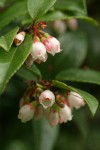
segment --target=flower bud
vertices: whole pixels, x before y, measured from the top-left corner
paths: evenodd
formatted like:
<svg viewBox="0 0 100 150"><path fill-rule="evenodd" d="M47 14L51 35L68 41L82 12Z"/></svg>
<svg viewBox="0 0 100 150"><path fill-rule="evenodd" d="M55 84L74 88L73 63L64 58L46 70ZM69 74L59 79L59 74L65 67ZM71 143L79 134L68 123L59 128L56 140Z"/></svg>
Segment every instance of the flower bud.
<svg viewBox="0 0 100 150"><path fill-rule="evenodd" d="M33 44L32 48L31 55L35 62L35 59L38 63L42 62L45 62L47 59L47 55L45 46L43 45L44 44L39 41L35 41Z"/></svg>
<svg viewBox="0 0 100 150"><path fill-rule="evenodd" d="M21 45L25 38L25 32L23 31L21 32L19 32L16 36L14 40L16 46L17 46Z"/></svg>
<svg viewBox="0 0 100 150"><path fill-rule="evenodd" d="M52 50L52 47L50 43L46 38L43 42L43 44L44 44L47 51L49 54Z"/></svg>
<svg viewBox="0 0 100 150"><path fill-rule="evenodd" d="M50 35L47 39L49 43L50 46L51 44L52 49L50 50L46 49L48 50L46 51L54 56L56 52L57 53L61 52L60 46L60 42L55 38L51 36Z"/></svg>
<svg viewBox="0 0 100 150"><path fill-rule="evenodd" d="M49 115L48 120L51 126L54 127L59 123L59 115L56 109L55 110L51 110Z"/></svg>
<svg viewBox="0 0 100 150"><path fill-rule="evenodd" d="M54 29L57 33L62 34L66 31L67 27L67 26L64 21L60 20L56 20L55 22L54 20L53 27Z"/></svg>
<svg viewBox="0 0 100 150"><path fill-rule="evenodd" d="M22 122L26 122L32 119L34 114L35 109L34 108L32 104L27 104L23 106L22 106L19 111L18 118L21 119Z"/></svg>
<svg viewBox="0 0 100 150"><path fill-rule="evenodd" d="M41 22L37 24L39 25L38 26L43 29L45 29L47 26L46 22Z"/></svg>
<svg viewBox="0 0 100 150"><path fill-rule="evenodd" d="M69 28L74 31L77 30L78 26L78 24L77 19L73 18L71 20L70 18L67 22Z"/></svg>
<svg viewBox="0 0 100 150"><path fill-rule="evenodd" d="M49 90L46 90L42 92L39 97L39 104L40 102L41 106L42 104L45 109L51 106L55 103L55 95L53 94L54 93Z"/></svg>
<svg viewBox="0 0 100 150"><path fill-rule="evenodd" d="M34 61L34 60L31 55L31 53L27 58L25 62L26 66L31 67Z"/></svg>
<svg viewBox="0 0 100 150"><path fill-rule="evenodd" d="M85 105L85 103L83 99L78 93L74 92L70 92L68 95L68 99L69 105L71 108L76 108L76 109L80 108L80 107Z"/></svg>
<svg viewBox="0 0 100 150"><path fill-rule="evenodd" d="M59 121L60 123L64 122L64 123L68 121L72 120L72 113L70 107L69 108L66 104L63 109L62 107L59 113Z"/></svg>

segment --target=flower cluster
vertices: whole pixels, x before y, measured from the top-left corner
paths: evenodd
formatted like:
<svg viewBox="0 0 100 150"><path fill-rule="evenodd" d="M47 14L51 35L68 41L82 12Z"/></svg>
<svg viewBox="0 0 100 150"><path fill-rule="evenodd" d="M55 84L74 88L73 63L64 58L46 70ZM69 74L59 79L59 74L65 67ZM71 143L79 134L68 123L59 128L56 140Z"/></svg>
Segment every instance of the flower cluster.
<svg viewBox="0 0 100 150"><path fill-rule="evenodd" d="M33 63L35 61L39 63L44 62L46 61L48 57L47 53L49 53L54 56L57 53L61 52L60 46L60 42L54 37L50 35L42 30L40 29L44 29L46 27L46 23L42 22L39 23L31 26L30 30L34 32L33 42L32 46L32 50L26 61L26 65L29 66L31 66ZM19 32L16 36L14 41L16 45L17 46L21 45L24 40L26 33L24 31L20 31L22 32Z"/></svg>
<svg viewBox="0 0 100 150"><path fill-rule="evenodd" d="M60 34L64 34L67 30L76 31L78 28L78 23L77 19L73 18L70 19L62 21L64 20L57 20L53 22L52 27L55 32L55 33Z"/></svg>
<svg viewBox="0 0 100 150"><path fill-rule="evenodd" d="M85 103L83 99L78 93L71 91L67 91L67 94L65 91L65 94L61 93L59 95L58 89L53 89L52 84L50 83L42 84L38 83L40 84L34 84L34 87L31 83L30 85L22 98L20 102L20 108L18 118L21 119L22 122L25 122L30 120L34 117L36 119L38 119L44 114L48 121L51 126L54 127L59 123L65 123L72 120L72 112L73 108L78 109L83 106L85 105Z"/></svg>

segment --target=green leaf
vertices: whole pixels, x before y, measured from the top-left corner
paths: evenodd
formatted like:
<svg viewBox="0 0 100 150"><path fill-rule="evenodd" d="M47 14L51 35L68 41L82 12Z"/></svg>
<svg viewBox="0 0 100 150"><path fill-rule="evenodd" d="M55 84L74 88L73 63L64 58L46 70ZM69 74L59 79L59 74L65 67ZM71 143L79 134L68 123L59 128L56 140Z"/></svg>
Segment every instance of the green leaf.
<svg viewBox="0 0 100 150"><path fill-rule="evenodd" d="M87 16L83 16L85 15L81 16L72 14L70 14L66 12L66 13L61 11L55 10L57 11L49 12L46 14L42 16L38 19L38 22L42 20L43 21L49 21L47 22L51 21L60 20L68 19L66 20L70 19L74 19L73 18L84 20L84 21L92 23L94 25L98 25L97 21L92 18L91 18Z"/></svg>
<svg viewBox="0 0 100 150"><path fill-rule="evenodd" d="M18 75L25 79L26 80L38 80L42 78L42 76L40 70L34 65L33 64L30 68L25 66L22 67L18 70L17 75Z"/></svg>
<svg viewBox="0 0 100 150"><path fill-rule="evenodd" d="M3 7L5 3L6 0L0 0L0 6Z"/></svg>
<svg viewBox="0 0 100 150"><path fill-rule="evenodd" d="M67 34L62 35L59 39L59 40L61 44L61 46L62 52L56 55L54 61L55 59L54 64L56 72L59 71L74 67L78 67L81 66L84 61L86 57L87 51L87 40L85 34L84 34L80 32L68 33L67 31Z"/></svg>
<svg viewBox="0 0 100 150"><path fill-rule="evenodd" d="M0 50L0 94L2 93L6 85L10 79L22 65L26 59L30 52L32 47L32 40L30 36L27 36L25 40L21 46L17 47L12 47L10 51L7 53L1 49Z"/></svg>
<svg viewBox="0 0 100 150"><path fill-rule="evenodd" d="M85 15L86 17L87 13L86 6L85 2L87 1L84 0L59 0L55 3L54 7L56 8L54 9L65 10L69 12L74 14L75 15Z"/></svg>
<svg viewBox="0 0 100 150"><path fill-rule="evenodd" d="M45 15L44 15L37 20L40 21L42 20L43 21L52 21L64 19L67 19L67 15L60 11L52 11L54 12L50 12Z"/></svg>
<svg viewBox="0 0 100 150"><path fill-rule="evenodd" d="M18 18L19 17L20 17L26 14L27 12L27 6L25 0L24 2L20 2L16 3L3 12L1 13L0 14L0 28L2 28L9 24L10 22Z"/></svg>
<svg viewBox="0 0 100 150"><path fill-rule="evenodd" d="M27 2L28 7L28 11L30 15L33 19L38 18L44 14L53 6L56 1L57 0L28 0L28 4Z"/></svg>
<svg viewBox="0 0 100 150"><path fill-rule="evenodd" d="M34 121L33 124L33 131L34 139L33 137L34 141L34 150L44 150L44 149L48 150L52 150L56 140L58 133L58 126L57 126L54 128L51 127L48 122L45 118L42 118L38 121Z"/></svg>
<svg viewBox="0 0 100 150"><path fill-rule="evenodd" d="M17 26L16 28L12 30L3 36L0 37L0 47L4 49L4 50L8 52L10 50L11 46L12 45L17 32L18 32L19 28Z"/></svg>
<svg viewBox="0 0 100 150"><path fill-rule="evenodd" d="M98 102L96 98L90 94L82 90L75 88L72 87L67 85L67 84L61 82L56 80L52 80L54 81L52 82L54 86L58 87L59 88L72 91L76 92L82 96L82 97L89 107L93 115L95 114L98 107Z"/></svg>
<svg viewBox="0 0 100 150"><path fill-rule="evenodd" d="M89 130L88 124L88 120L86 111L85 111L81 109L79 110L74 110L74 115L73 119L78 128L84 137L85 138L86 138Z"/></svg>
<svg viewBox="0 0 100 150"><path fill-rule="evenodd" d="M72 69L65 70L59 73L56 77L57 80L67 81L71 81L80 82L92 83L100 85L100 72L92 70L85 70L74 68Z"/></svg>
<svg viewBox="0 0 100 150"><path fill-rule="evenodd" d="M55 9L61 11L59 10L63 11L66 16L66 19L76 18L78 19L82 19L91 23L95 25L99 24L97 22L97 21L87 16L87 15L86 0L59 0L55 3L54 7Z"/></svg>

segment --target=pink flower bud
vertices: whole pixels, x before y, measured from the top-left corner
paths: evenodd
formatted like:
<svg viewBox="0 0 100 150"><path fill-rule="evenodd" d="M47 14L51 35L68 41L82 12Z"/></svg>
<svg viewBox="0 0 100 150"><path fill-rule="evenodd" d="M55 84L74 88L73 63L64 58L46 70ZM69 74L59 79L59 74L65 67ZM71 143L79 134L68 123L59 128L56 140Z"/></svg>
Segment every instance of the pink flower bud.
<svg viewBox="0 0 100 150"><path fill-rule="evenodd" d="M49 36L48 39L47 38L49 45L53 48L50 50L51 49L47 49L47 52L53 55L54 57L55 53L57 53L61 52L60 46L60 42L55 38L51 36Z"/></svg>
<svg viewBox="0 0 100 150"><path fill-rule="evenodd" d="M16 36L14 40L16 46L17 46L21 45L25 38L25 32L23 31L21 32L19 32Z"/></svg>
<svg viewBox="0 0 100 150"><path fill-rule="evenodd" d="M71 20L70 18L67 22L68 25L70 29L74 31L77 30L78 26L78 22L77 19L73 18Z"/></svg>
<svg viewBox="0 0 100 150"><path fill-rule="evenodd" d="M32 119L34 114L35 109L34 108L32 104L27 104L23 106L22 106L19 111L18 118L21 119L22 122L26 122Z"/></svg>
<svg viewBox="0 0 100 150"><path fill-rule="evenodd" d="M42 92L39 97L39 101L42 106L43 104L43 106L45 109L51 106L55 103L55 95L53 94L54 93L49 90L46 90Z"/></svg>
<svg viewBox="0 0 100 150"><path fill-rule="evenodd" d="M85 103L83 99L78 93L74 92L70 92L68 96L68 101L71 108L76 108L76 109L80 108L80 107L85 105Z"/></svg>
<svg viewBox="0 0 100 150"><path fill-rule="evenodd" d="M52 47L50 43L46 38L43 42L43 44L44 44L47 51L49 54L52 50Z"/></svg>
<svg viewBox="0 0 100 150"><path fill-rule="evenodd" d="M51 110L49 115L48 120L51 126L54 127L59 123L59 115L57 111L58 110Z"/></svg>
<svg viewBox="0 0 100 150"><path fill-rule="evenodd" d="M31 53L27 58L25 62L26 66L31 67L34 61L34 60L31 55Z"/></svg>
<svg viewBox="0 0 100 150"><path fill-rule="evenodd" d="M62 107L59 113L59 121L60 123L65 122L72 120L72 113L70 107L69 108L66 104L63 109Z"/></svg>
<svg viewBox="0 0 100 150"><path fill-rule="evenodd" d="M64 21L60 20L56 20L55 22L54 20L53 27L54 29L57 33L61 34L65 32L67 28L67 27Z"/></svg>
<svg viewBox="0 0 100 150"><path fill-rule="evenodd" d="M37 24L39 25L38 26L43 29L45 29L47 26L46 22L41 22Z"/></svg>
<svg viewBox="0 0 100 150"><path fill-rule="evenodd" d="M34 60L35 62L35 60L40 63L41 62L45 62L47 59L47 55L45 46L43 45L44 44L39 41L35 41L33 44L32 51L31 50L31 55Z"/></svg>

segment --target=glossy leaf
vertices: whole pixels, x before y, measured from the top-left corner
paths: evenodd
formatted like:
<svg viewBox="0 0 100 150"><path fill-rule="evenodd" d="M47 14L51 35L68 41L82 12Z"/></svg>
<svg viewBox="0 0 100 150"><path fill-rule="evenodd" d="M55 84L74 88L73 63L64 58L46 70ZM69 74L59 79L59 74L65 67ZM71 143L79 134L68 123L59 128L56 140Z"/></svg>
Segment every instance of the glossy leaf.
<svg viewBox="0 0 100 150"><path fill-rule="evenodd" d="M76 15L87 15L86 4L85 6L86 0L58 0L55 4L55 6L54 4L55 9L64 10L68 11L68 12L73 14Z"/></svg>
<svg viewBox="0 0 100 150"><path fill-rule="evenodd" d="M27 12L26 2L20 2L16 3L3 12L1 13L0 14L0 28L2 28L9 24L10 22L16 19L21 16L25 15Z"/></svg>
<svg viewBox="0 0 100 150"><path fill-rule="evenodd" d="M44 15L37 20L40 21L42 20L43 21L53 21L58 20L67 19L67 15L60 11L52 11L54 12L50 12L45 15Z"/></svg>
<svg viewBox="0 0 100 150"><path fill-rule="evenodd" d="M59 40L61 44L61 46L62 52L55 56L55 60L54 64L56 72L59 71L74 67L78 67L81 66L84 61L86 57L87 51L87 42L86 37L83 33L79 32L75 32L73 33L69 33L62 35L59 39Z"/></svg>
<svg viewBox="0 0 100 150"><path fill-rule="evenodd" d="M76 92L82 96L82 97L89 107L93 115L94 115L98 107L98 102L96 98L90 94L82 90L69 86L66 84L56 80L54 80L53 83L54 86L59 88L62 89L68 90Z"/></svg>
<svg viewBox="0 0 100 150"><path fill-rule="evenodd" d="M93 25L97 25L98 24L97 21L87 16L83 15L81 16L77 14L76 15L71 13L64 12L58 10L51 12L50 12L42 16L38 19L38 22L42 20L43 21L49 21L47 22L51 21L60 20L68 19L66 20L74 18L84 20L84 21L92 23Z"/></svg>
<svg viewBox="0 0 100 150"><path fill-rule="evenodd" d="M22 67L18 70L17 75L18 75L26 80L38 80L42 78L42 76L40 70L34 65L33 64L30 68L25 66Z"/></svg>
<svg viewBox="0 0 100 150"><path fill-rule="evenodd" d="M95 25L99 24L97 22L97 21L87 16L87 15L86 0L57 0L57 1L54 6L54 7L56 10L60 10L63 11L66 16L66 19L76 18L85 20Z"/></svg>
<svg viewBox="0 0 100 150"><path fill-rule="evenodd" d="M34 150L44 150L44 149L48 150L52 150L55 143L56 139L58 135L58 126L57 126L54 128L51 127L48 122L45 118L42 118L38 121L35 120L33 123L33 127L34 143Z"/></svg>
<svg viewBox="0 0 100 150"><path fill-rule="evenodd" d="M53 6L56 1L57 0L28 0L28 4L27 2L28 7L28 11L31 17L34 19L38 18L44 14Z"/></svg>
<svg viewBox="0 0 100 150"><path fill-rule="evenodd" d="M100 86L100 72L92 70L87 70L77 69L73 68L75 69L70 69L60 72L56 77L56 79L64 81L68 81L83 82L90 83L99 84Z"/></svg>
<svg viewBox="0 0 100 150"><path fill-rule="evenodd" d="M88 124L87 113L87 112L81 109L77 110L75 110L74 113L74 118L73 119L78 128L82 134L85 139L87 135L89 130Z"/></svg>
<svg viewBox="0 0 100 150"><path fill-rule="evenodd" d="M32 47L32 41L30 36L27 36L25 40L21 46L17 47L12 47L10 51L7 53L1 49L0 50L0 94L2 93L5 87L9 80L16 72L22 65L26 59L30 52Z"/></svg>
<svg viewBox="0 0 100 150"><path fill-rule="evenodd" d="M8 52L10 50L11 46L12 45L17 32L18 32L19 28L17 26L16 28L12 30L3 36L0 37L0 47L4 49L4 50Z"/></svg>

